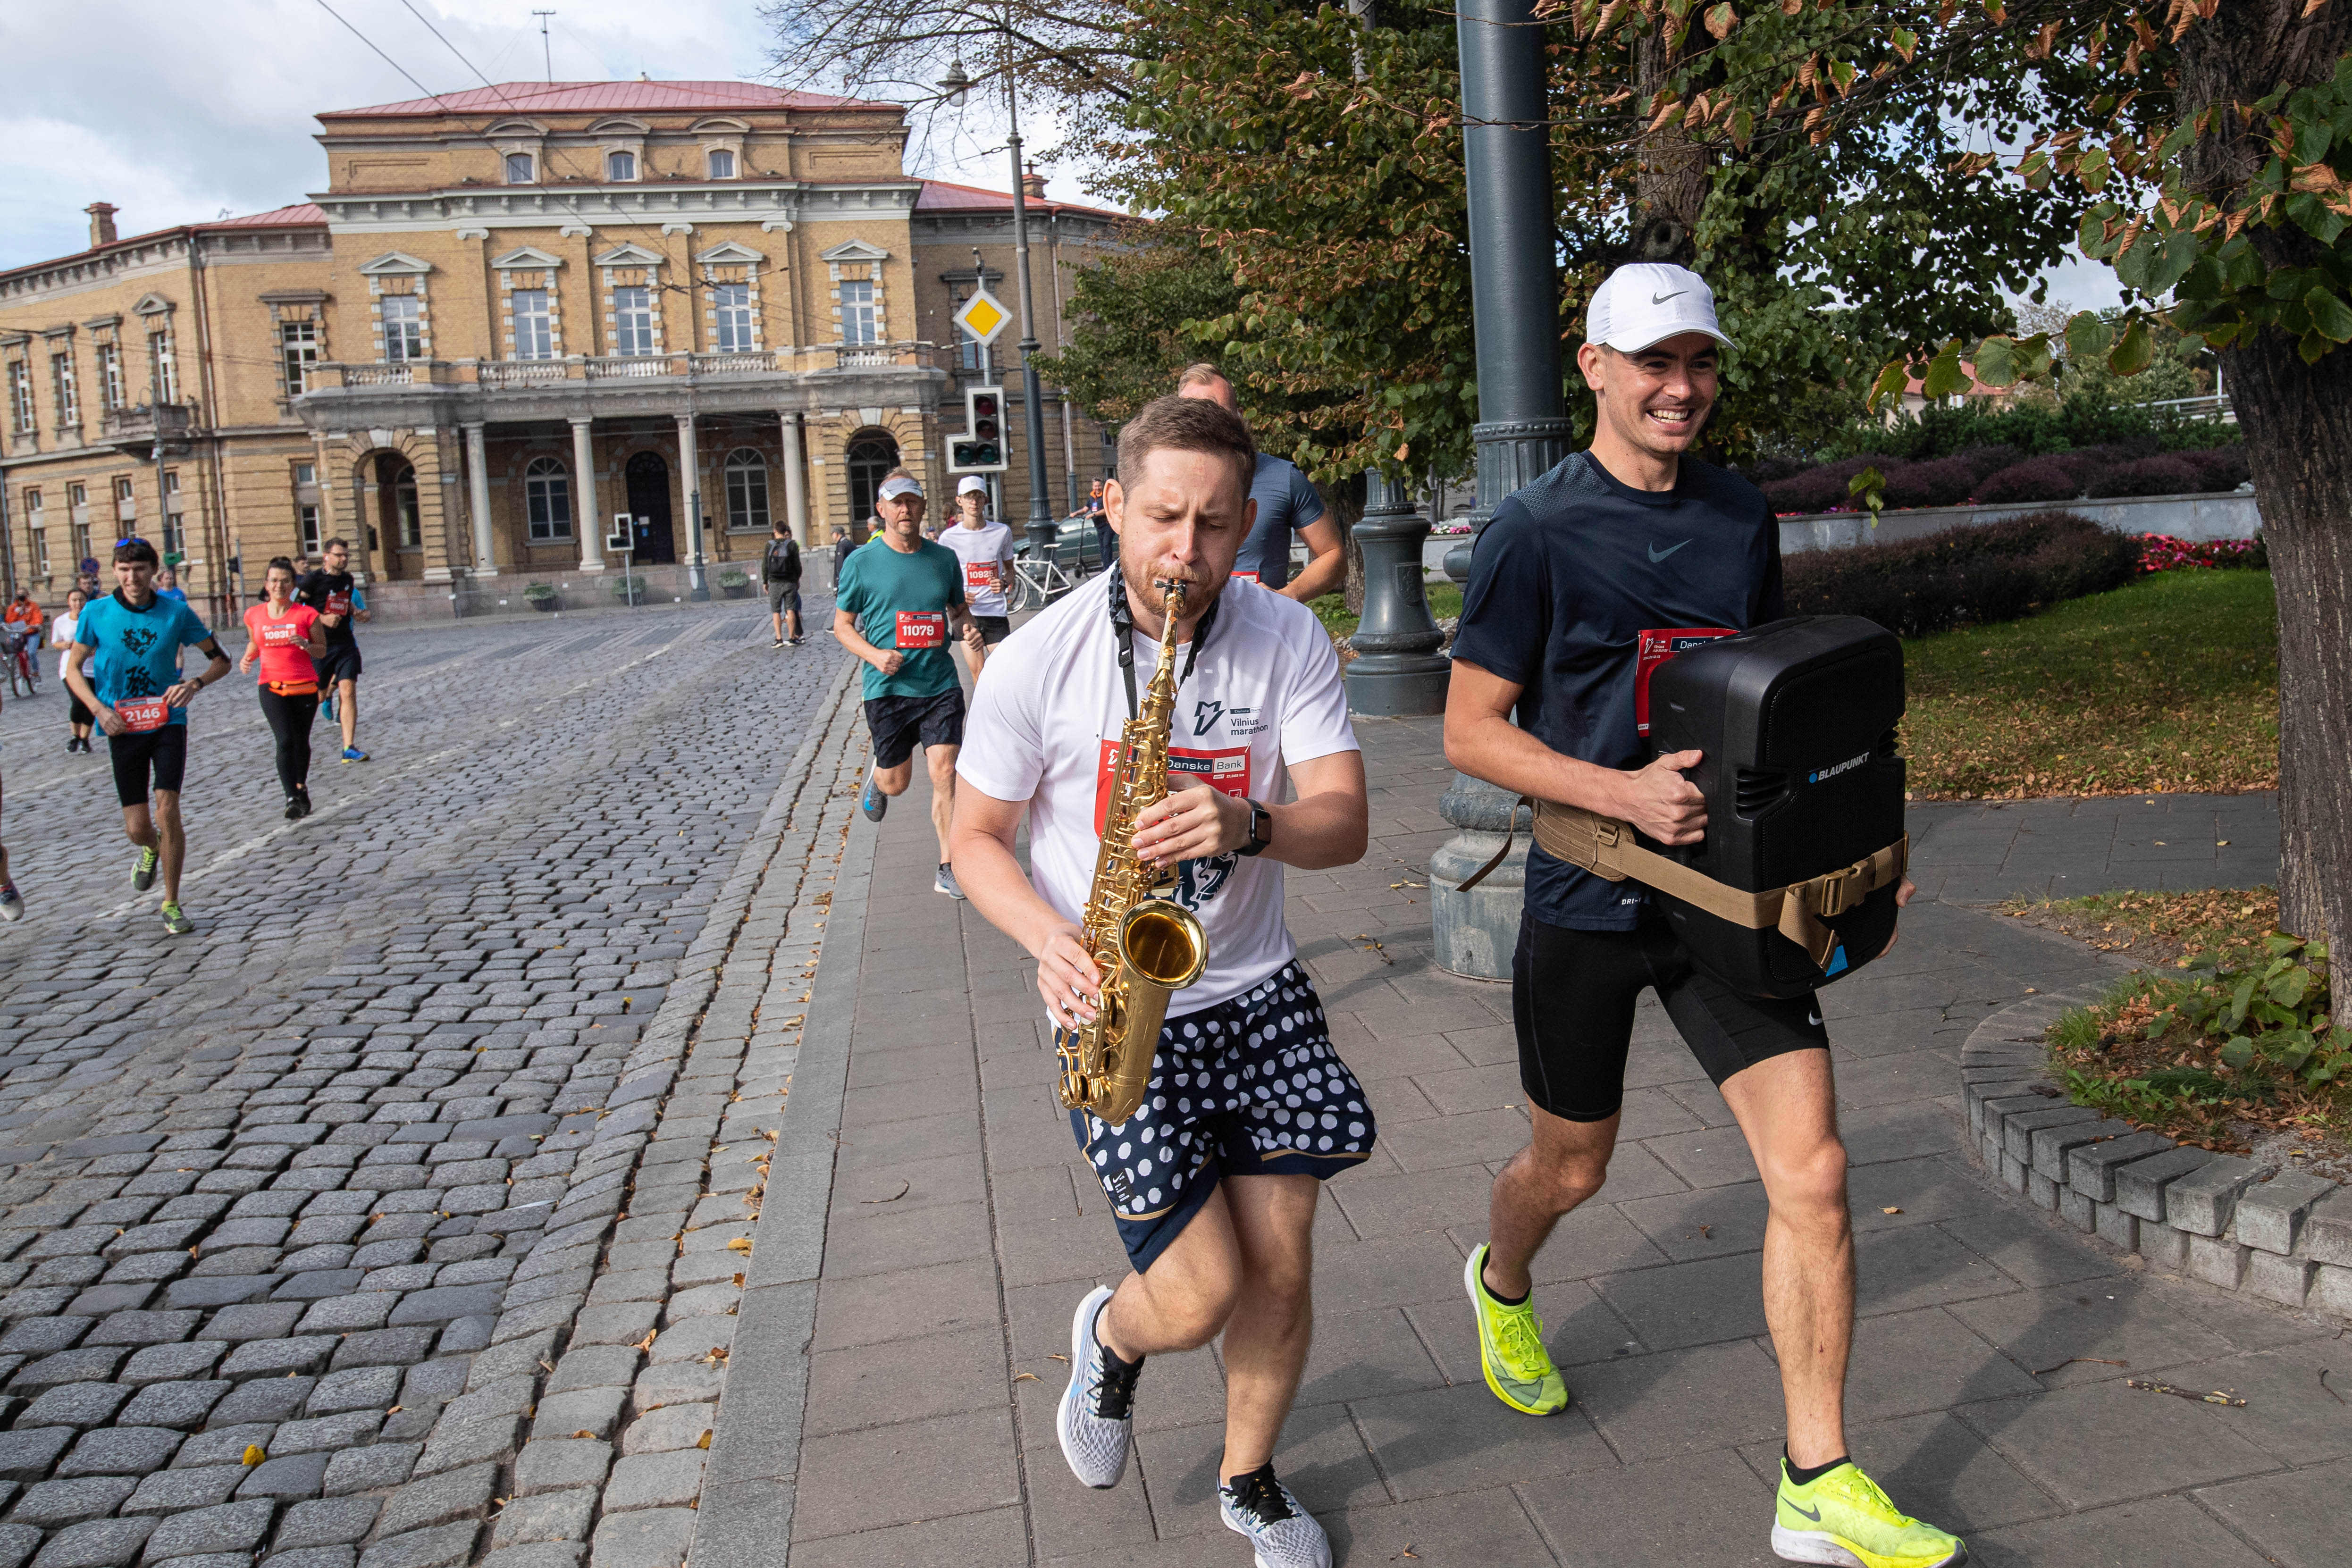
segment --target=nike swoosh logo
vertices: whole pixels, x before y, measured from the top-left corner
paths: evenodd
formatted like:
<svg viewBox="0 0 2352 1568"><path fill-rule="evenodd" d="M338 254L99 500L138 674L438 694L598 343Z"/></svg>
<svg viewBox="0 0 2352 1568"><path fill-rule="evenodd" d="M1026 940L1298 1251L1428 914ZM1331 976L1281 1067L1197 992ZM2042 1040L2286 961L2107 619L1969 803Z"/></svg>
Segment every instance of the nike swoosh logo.
<svg viewBox="0 0 2352 1568"><path fill-rule="evenodd" d="M1685 539L1662 551L1653 544L1648 547L1649 560L1654 563L1661 562L1692 541Z"/></svg>
<svg viewBox="0 0 2352 1568"><path fill-rule="evenodd" d="M1818 1027L1822 1024L1822 1019L1819 1014L1809 1012L1808 1019L1809 1025Z"/></svg>
<svg viewBox="0 0 2352 1568"><path fill-rule="evenodd" d="M1688 291L1674 291L1675 292L1661 295L1653 295L1651 303L1654 305L1662 304L1673 298L1677 298Z"/></svg>
<svg viewBox="0 0 2352 1568"><path fill-rule="evenodd" d="M1792 1503L1786 1504L1791 1511L1815 1522L1821 1522L1822 1515L1818 1508L1810 1510L1799 1507Z"/></svg>

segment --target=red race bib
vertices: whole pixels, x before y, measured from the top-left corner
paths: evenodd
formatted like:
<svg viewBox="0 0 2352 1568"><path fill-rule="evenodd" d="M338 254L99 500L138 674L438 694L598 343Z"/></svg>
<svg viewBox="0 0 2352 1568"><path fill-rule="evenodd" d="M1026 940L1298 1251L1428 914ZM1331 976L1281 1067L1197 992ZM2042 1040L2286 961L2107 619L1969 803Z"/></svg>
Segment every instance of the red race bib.
<svg viewBox="0 0 2352 1568"><path fill-rule="evenodd" d="M897 612L895 646L901 651L941 648L945 645L947 619L944 612Z"/></svg>
<svg viewBox="0 0 2352 1568"><path fill-rule="evenodd" d="M992 594L998 591L996 578L996 566L992 563L966 562L965 567L965 590L968 597L976 594Z"/></svg>
<svg viewBox="0 0 2352 1568"><path fill-rule="evenodd" d="M275 622L263 622L262 637L265 645L278 646L301 643L303 640L295 622L290 619Z"/></svg>
<svg viewBox="0 0 2352 1568"><path fill-rule="evenodd" d="M1257 571L1247 571L1236 570L1230 574L1232 578L1257 582L1263 581L1261 576Z"/></svg>
<svg viewBox="0 0 2352 1568"><path fill-rule="evenodd" d="M160 697L120 701L113 705L118 716L121 718L129 731L135 733L150 732L160 728L166 723L169 716L168 704Z"/></svg>
<svg viewBox="0 0 2352 1568"><path fill-rule="evenodd" d="M352 611L352 600L349 591L331 591L327 596L324 613L347 616Z"/></svg>
<svg viewBox="0 0 2352 1568"><path fill-rule="evenodd" d="M1248 747L1207 751L1171 747L1169 757L1169 772L1204 776L1212 788L1234 798L1245 799L1250 795L1251 760ZM1099 837L1108 816L1109 799L1115 781L1120 742L1108 739L1100 742L1094 830Z"/></svg>
<svg viewBox="0 0 2352 1568"><path fill-rule="evenodd" d="M1721 628L1645 629L1638 633L1635 713L1638 734L1646 737L1650 732L1649 685L1654 670L1681 652L1703 643L1738 634L1735 630Z"/></svg>

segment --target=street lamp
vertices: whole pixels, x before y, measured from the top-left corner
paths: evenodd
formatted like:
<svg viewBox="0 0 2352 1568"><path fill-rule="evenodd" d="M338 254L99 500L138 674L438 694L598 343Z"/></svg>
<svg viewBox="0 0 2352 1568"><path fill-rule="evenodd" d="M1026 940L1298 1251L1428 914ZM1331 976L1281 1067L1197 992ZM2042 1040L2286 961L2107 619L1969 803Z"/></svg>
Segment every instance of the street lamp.
<svg viewBox="0 0 2352 1568"><path fill-rule="evenodd" d="M1054 560L1057 532L1048 502L1041 382L1034 364L1039 344L1034 329L1022 151L1013 75L1009 67L1003 74L1008 120L1016 273L1022 335L1018 344L1022 363L1024 427L1029 483L1029 507L1025 529L1034 559L1044 564ZM949 106L961 109L968 97L971 80L958 58L937 85Z"/></svg>

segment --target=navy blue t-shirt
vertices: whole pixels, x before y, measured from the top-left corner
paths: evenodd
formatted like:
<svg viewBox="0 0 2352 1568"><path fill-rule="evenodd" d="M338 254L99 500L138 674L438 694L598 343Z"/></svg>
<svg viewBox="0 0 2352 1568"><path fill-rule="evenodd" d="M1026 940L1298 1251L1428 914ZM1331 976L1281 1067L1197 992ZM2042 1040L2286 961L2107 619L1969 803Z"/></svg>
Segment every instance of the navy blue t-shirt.
<svg viewBox="0 0 2352 1568"><path fill-rule="evenodd" d="M1290 578L1292 534L1323 518L1325 505L1314 486L1291 461L1260 453L1249 496L1257 507L1253 525L1232 569L1235 574L1254 574L1264 587L1279 590Z"/></svg>
<svg viewBox="0 0 2352 1568"><path fill-rule="evenodd" d="M1652 493L1623 485L1587 452L1576 454L1503 502L1477 540L1452 655L1522 687L1515 720L1556 752L1600 766L1630 769L1649 761L1649 746L1637 731L1635 694L1642 632L1712 627L1741 632L1783 615L1777 520L1759 489L1727 470L1685 457L1675 490ZM1526 880L1526 909L1546 925L1588 930L1631 930L1640 920L1647 898L1637 883L1609 883L1530 846Z"/></svg>

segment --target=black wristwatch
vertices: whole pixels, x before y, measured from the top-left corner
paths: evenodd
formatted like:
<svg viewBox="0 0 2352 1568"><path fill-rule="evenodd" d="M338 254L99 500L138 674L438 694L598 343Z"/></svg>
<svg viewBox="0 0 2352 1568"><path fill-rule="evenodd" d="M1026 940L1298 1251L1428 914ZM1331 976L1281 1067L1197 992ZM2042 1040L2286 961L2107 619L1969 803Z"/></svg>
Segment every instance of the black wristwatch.
<svg viewBox="0 0 2352 1568"><path fill-rule="evenodd" d="M1270 845L1273 822L1270 813L1264 805L1253 800L1248 801L1252 812L1249 841L1236 852L1244 856L1256 856Z"/></svg>

